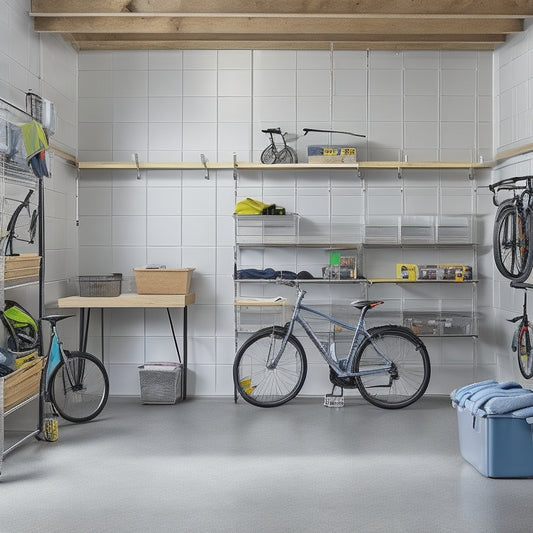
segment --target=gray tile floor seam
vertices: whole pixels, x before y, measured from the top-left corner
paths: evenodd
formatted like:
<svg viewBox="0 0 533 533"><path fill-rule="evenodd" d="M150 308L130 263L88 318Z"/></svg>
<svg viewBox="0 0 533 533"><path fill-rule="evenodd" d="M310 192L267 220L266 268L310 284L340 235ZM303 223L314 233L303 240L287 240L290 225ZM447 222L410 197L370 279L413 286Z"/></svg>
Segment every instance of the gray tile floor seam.
<svg viewBox="0 0 533 533"><path fill-rule="evenodd" d="M0 479L0 532L5 533L24 533L38 530L115 533L143 531L166 532L353 532L530 532L533 480L486 479L462 458L459 451L456 415L448 398L427 396L409 408L396 411L378 409L357 398L348 398L343 409L327 409L318 397L299 398L277 409L261 409L227 398L194 398L172 406L145 406L136 398L113 397L99 419L79 426L60 421L60 437L56 443L30 441L5 458Z"/></svg>

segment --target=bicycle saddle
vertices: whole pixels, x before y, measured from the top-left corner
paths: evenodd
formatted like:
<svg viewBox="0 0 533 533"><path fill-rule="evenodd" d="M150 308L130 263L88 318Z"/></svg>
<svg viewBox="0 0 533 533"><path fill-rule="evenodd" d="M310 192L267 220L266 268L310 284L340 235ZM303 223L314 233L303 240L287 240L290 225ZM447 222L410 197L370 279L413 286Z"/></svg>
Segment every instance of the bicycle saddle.
<svg viewBox="0 0 533 533"><path fill-rule="evenodd" d="M49 322L53 325L54 325L61 320L71 317L75 315L48 315L50 316L45 316L40 318L40 320L44 320Z"/></svg>
<svg viewBox="0 0 533 533"><path fill-rule="evenodd" d="M281 130L278 126L278 128L273 128L261 130L263 133L267 133L280 134L281 136Z"/></svg>
<svg viewBox="0 0 533 533"><path fill-rule="evenodd" d="M375 300L362 300L358 301L350 302L352 303L350 304L358 309L362 309L368 307L374 307L376 306L384 303L383 301Z"/></svg>

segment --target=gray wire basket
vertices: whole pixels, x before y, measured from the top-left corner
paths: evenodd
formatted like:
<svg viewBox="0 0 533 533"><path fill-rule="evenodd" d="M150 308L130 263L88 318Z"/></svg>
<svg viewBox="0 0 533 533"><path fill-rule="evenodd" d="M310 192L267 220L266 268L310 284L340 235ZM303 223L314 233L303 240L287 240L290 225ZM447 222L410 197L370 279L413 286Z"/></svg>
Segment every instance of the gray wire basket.
<svg viewBox="0 0 533 533"><path fill-rule="evenodd" d="M79 276L79 280L80 296L85 297L115 297L121 294L122 273L115 273L110 275L86 276Z"/></svg>
<svg viewBox="0 0 533 533"><path fill-rule="evenodd" d="M139 367L141 398L142 404L175 404L181 396L182 387L181 386L182 363L148 363Z"/></svg>

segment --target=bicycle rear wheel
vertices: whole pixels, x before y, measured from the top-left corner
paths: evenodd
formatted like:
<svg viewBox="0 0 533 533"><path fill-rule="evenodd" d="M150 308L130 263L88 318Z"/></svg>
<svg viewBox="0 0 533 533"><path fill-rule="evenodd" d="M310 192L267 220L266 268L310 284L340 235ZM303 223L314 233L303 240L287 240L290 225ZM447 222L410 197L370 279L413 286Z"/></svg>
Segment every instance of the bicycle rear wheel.
<svg viewBox="0 0 533 533"><path fill-rule="evenodd" d="M69 421L77 423L86 422L94 418L102 411L106 404L109 392L109 380L104 366L97 358L90 354L81 352L65 352L67 359L56 368L50 377L50 399L60 416Z"/></svg>
<svg viewBox="0 0 533 533"><path fill-rule="evenodd" d="M521 324L518 340L518 359L520 372L525 379L530 379L533 375L533 358L531 342L531 326L528 322L527 326Z"/></svg>
<svg viewBox="0 0 533 533"><path fill-rule="evenodd" d="M273 164L276 162L277 156L277 151L273 145L269 145L262 153L260 159L261 159L261 163L266 164Z"/></svg>
<svg viewBox="0 0 533 533"><path fill-rule="evenodd" d="M403 408L415 402L426 392L430 379L430 362L426 347L421 340L411 330L398 326L383 326L371 330L371 338L366 340L361 347L355 360L353 372L376 372L355 377L361 395L370 403L381 408L392 409ZM383 366L385 362L377 350L391 361L391 368L387 371L379 371Z"/></svg>
<svg viewBox="0 0 533 533"><path fill-rule="evenodd" d="M277 365L273 368L268 368L268 363L278 352L285 335L285 330L280 327L270 327L259 331L247 340L237 352L233 368L233 374L235 387L244 400L253 405L260 407L273 407L281 405L293 399L300 391L304 383L307 371L307 362L305 352L299 341L293 336L289 337L287 345Z"/></svg>
<svg viewBox="0 0 533 533"><path fill-rule="evenodd" d="M508 279L519 281L525 281L529 276L533 267L533 254L530 249L530 241L531 223L528 218L524 218L511 199L501 203L496 214L493 235L493 253L496 266L501 274Z"/></svg>

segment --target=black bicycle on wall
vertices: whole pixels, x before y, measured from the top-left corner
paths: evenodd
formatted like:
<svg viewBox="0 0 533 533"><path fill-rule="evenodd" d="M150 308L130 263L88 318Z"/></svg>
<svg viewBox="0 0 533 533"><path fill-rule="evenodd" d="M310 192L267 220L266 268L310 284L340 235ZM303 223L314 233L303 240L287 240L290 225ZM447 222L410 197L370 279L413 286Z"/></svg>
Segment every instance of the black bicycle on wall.
<svg viewBox="0 0 533 533"><path fill-rule="evenodd" d="M498 207L495 218L493 232L493 253L496 266L501 274L506 278L518 283L526 281L533 270L533 222L532 218L533 206L533 176L523 176L504 179L489 186L489 190L493 193L493 204ZM507 197L503 201L498 197L507 193Z"/></svg>
<svg viewBox="0 0 533 533"><path fill-rule="evenodd" d="M532 330L532 326L528 319L527 306L527 289L533 288L533 285L525 283L511 282L511 287L519 289L524 289L523 305L522 314L507 321L517 324L512 342L512 351L517 353L520 372L524 378L529 379L533 376Z"/></svg>

